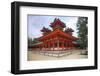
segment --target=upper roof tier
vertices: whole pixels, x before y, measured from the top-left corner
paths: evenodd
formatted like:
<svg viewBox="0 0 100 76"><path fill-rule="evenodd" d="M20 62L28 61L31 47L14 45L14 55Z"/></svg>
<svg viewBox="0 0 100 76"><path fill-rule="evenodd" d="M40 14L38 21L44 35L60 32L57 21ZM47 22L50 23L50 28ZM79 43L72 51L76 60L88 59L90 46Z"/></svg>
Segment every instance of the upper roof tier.
<svg viewBox="0 0 100 76"><path fill-rule="evenodd" d="M51 30L47 28L43 27L41 31L42 32L51 32Z"/></svg>
<svg viewBox="0 0 100 76"><path fill-rule="evenodd" d="M74 32L74 30L73 29L68 27L68 28L65 29L66 34L68 32Z"/></svg>
<svg viewBox="0 0 100 76"><path fill-rule="evenodd" d="M65 28L66 27L65 23L62 22L59 18L55 18L54 21L50 24L50 28L51 26L52 28L60 26L60 27Z"/></svg>

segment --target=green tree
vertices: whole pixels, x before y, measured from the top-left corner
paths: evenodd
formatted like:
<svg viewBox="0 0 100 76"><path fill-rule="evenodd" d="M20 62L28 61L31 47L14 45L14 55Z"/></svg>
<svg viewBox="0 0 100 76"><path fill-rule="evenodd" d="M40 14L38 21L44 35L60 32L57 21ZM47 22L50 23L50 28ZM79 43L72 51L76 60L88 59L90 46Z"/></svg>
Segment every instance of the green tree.
<svg viewBox="0 0 100 76"><path fill-rule="evenodd" d="M37 38L31 39L33 38L28 38L28 44L30 45L35 44L39 42Z"/></svg>
<svg viewBox="0 0 100 76"><path fill-rule="evenodd" d="M79 44L81 49L86 49L88 45L87 46L88 42L88 37L87 39L88 35L88 27L87 26L88 22L88 18L86 17L79 17L77 23L78 36L79 38L78 42Z"/></svg>
<svg viewBox="0 0 100 76"><path fill-rule="evenodd" d="M28 45L31 45L33 41L32 38L28 38Z"/></svg>

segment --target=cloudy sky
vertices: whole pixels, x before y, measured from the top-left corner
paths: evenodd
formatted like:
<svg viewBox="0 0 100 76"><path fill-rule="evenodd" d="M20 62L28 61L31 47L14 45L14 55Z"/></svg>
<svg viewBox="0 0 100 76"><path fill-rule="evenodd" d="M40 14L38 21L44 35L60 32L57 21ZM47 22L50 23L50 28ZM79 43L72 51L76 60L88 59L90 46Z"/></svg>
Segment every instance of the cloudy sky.
<svg viewBox="0 0 100 76"><path fill-rule="evenodd" d="M50 23L52 23L53 22L55 18L59 18L60 20L66 24L66 27L69 27L73 29L74 30L73 35L73 36L77 37L77 29L76 25L78 18L78 17L64 16L50 16L36 15L28 15L28 37L34 39L32 38L36 38L42 36L42 32L40 31L43 27L44 26L52 30L50 26L49 27Z"/></svg>

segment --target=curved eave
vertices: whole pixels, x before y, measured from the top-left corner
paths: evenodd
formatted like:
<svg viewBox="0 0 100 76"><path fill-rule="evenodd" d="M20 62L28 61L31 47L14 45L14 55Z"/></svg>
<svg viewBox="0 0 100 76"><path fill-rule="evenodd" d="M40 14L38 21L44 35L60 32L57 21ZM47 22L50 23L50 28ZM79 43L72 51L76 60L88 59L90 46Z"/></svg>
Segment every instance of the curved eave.
<svg viewBox="0 0 100 76"><path fill-rule="evenodd" d="M73 36L70 36L70 35L58 29L59 30L56 30L46 35L41 37L40 40L43 40L50 37L50 36L57 35L61 35L72 40L77 40L79 39Z"/></svg>
<svg viewBox="0 0 100 76"><path fill-rule="evenodd" d="M51 24L53 25L48 25L53 28L59 25L60 27L65 28L67 26L65 24L61 25L57 24L58 25Z"/></svg>

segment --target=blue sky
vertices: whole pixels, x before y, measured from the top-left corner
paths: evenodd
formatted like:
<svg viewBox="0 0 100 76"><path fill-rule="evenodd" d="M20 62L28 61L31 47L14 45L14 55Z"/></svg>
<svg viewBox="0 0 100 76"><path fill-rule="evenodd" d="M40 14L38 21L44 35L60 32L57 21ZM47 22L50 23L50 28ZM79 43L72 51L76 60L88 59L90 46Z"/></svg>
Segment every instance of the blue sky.
<svg viewBox="0 0 100 76"><path fill-rule="evenodd" d="M51 22L52 23L53 22L55 18L59 18L60 20L66 24L66 28L69 27L73 29L74 30L73 35L73 36L77 37L77 29L76 25L78 18L79 17L67 16L51 16L37 15L28 15L28 37L34 39L32 38L37 38L41 36L42 36L42 32L40 31L43 27L44 25L47 29L48 28L52 30L53 29L49 26Z"/></svg>

